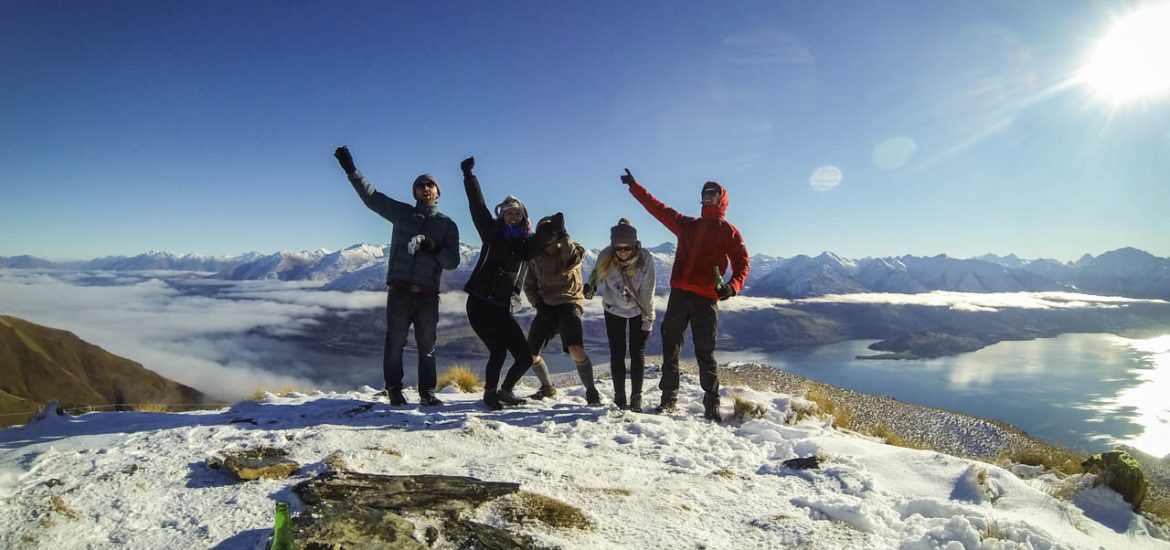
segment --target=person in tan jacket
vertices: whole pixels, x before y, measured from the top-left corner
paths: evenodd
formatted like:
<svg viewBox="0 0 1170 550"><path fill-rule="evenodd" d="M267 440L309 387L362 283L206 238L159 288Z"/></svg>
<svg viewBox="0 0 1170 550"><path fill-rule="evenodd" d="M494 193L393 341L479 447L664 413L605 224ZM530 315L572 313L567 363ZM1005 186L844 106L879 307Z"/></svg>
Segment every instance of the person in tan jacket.
<svg viewBox="0 0 1170 550"><path fill-rule="evenodd" d="M595 386L592 364L583 346L583 327L582 320L584 299L582 265L585 255L585 247L570 239L564 228L563 214L559 213L543 218L537 223L537 233L555 234L556 238L546 246L542 254L537 254L528 261L528 268L523 287L526 297L537 311L528 333L527 343L533 358L532 368L542 386L531 398L539 399L554 395L555 389L549 378L547 366L540 355L553 336L559 333L562 344L572 356L586 393L586 401L591 405L601 405L600 396Z"/></svg>

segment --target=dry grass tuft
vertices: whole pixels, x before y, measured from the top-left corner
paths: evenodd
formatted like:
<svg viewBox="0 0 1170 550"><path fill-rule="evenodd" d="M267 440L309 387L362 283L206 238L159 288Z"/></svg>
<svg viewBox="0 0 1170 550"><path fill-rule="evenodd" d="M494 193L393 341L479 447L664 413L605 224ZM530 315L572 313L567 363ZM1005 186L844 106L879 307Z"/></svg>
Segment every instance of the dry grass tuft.
<svg viewBox="0 0 1170 550"><path fill-rule="evenodd" d="M367 450L379 452L385 455L391 456L397 458L401 458L402 456L401 452L391 448L384 448L373 446L368 446L364 448Z"/></svg>
<svg viewBox="0 0 1170 550"><path fill-rule="evenodd" d="M466 366L458 365L447 369L437 380L437 388L442 389L448 386L453 386L463 393L476 393L484 386L476 373Z"/></svg>
<svg viewBox="0 0 1170 550"><path fill-rule="evenodd" d="M835 402L827 390L818 386L805 387L805 399L816 403L819 411L833 418L835 427L842 429L848 428L851 424L853 416L853 410L849 407Z"/></svg>
<svg viewBox="0 0 1170 550"><path fill-rule="evenodd" d="M724 468L725 469L720 469L713 472L712 475L718 477L725 479L737 479L739 476L731 470Z"/></svg>
<svg viewBox="0 0 1170 550"><path fill-rule="evenodd" d="M767 414L767 409L764 405L750 401L738 394L733 395L733 417L738 421L742 422L746 419L757 419L762 418Z"/></svg>
<svg viewBox="0 0 1170 550"><path fill-rule="evenodd" d="M499 500L502 507L500 511L501 515L508 520L515 523L523 523L529 521L536 521L555 528L568 528L584 530L592 530L595 526L594 522L580 509L556 499L535 493L521 491L510 497Z"/></svg>
<svg viewBox="0 0 1170 550"><path fill-rule="evenodd" d="M1015 463L1036 466L1042 466L1048 470L1058 472L1066 476L1083 473L1083 469L1081 465L1083 458L1071 450L1039 442L1035 442L1011 449L997 457L999 462Z"/></svg>
<svg viewBox="0 0 1170 550"><path fill-rule="evenodd" d="M338 450L331 453L323 459L323 463L330 469L337 472L345 472L349 470L348 465L345 463L342 451Z"/></svg>
<svg viewBox="0 0 1170 550"><path fill-rule="evenodd" d="M921 450L926 449L930 449L930 445L906 438L885 424L879 424L866 429L863 432L869 435L883 439L887 444L900 447Z"/></svg>
<svg viewBox="0 0 1170 550"><path fill-rule="evenodd" d="M1157 520L1164 526L1170 526L1170 499L1164 496L1150 494L1142 504L1142 513L1152 517Z"/></svg>
<svg viewBox="0 0 1170 550"><path fill-rule="evenodd" d="M169 411L169 406L164 403L147 403L134 406L134 410L140 412L149 412L160 413Z"/></svg>
<svg viewBox="0 0 1170 550"><path fill-rule="evenodd" d="M585 491L593 492L611 496L629 497L633 495L633 491L623 488L616 488L607 487L603 488L584 488Z"/></svg>
<svg viewBox="0 0 1170 550"><path fill-rule="evenodd" d="M50 500L52 504L51 509L63 515L75 520L80 519L81 515L77 510L69 506L57 495L52 495Z"/></svg>

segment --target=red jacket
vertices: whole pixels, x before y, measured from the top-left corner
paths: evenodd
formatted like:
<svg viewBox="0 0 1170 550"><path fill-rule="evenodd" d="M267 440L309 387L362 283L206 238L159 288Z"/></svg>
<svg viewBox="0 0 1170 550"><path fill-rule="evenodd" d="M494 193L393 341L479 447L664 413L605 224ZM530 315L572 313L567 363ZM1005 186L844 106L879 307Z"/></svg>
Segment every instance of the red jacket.
<svg viewBox="0 0 1170 550"><path fill-rule="evenodd" d="M726 189L713 182L708 182L705 186L716 185L721 191L719 205L703 206L701 218L685 216L657 199L638 183L634 182L629 187L631 194L657 219L678 238L678 242L670 282L671 287L691 292L717 301L713 268L718 268L721 274L725 274L730 263L733 275L729 283L738 295L750 271L749 256L743 239L738 229L724 219L729 200Z"/></svg>

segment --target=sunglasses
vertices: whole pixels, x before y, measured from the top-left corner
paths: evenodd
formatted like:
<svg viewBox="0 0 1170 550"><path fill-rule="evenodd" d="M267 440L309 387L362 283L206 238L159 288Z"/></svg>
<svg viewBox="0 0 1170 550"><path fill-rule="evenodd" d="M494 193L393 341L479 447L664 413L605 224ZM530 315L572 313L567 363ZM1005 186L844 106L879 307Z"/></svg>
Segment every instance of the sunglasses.
<svg viewBox="0 0 1170 550"><path fill-rule="evenodd" d="M612 248L616 252L629 252L634 250L634 247L630 246L616 246Z"/></svg>

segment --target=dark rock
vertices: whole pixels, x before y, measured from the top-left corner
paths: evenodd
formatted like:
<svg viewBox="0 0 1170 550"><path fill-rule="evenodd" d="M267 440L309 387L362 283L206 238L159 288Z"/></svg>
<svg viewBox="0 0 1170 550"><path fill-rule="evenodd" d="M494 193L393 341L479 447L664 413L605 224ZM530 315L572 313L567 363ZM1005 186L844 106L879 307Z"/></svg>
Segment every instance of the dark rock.
<svg viewBox="0 0 1170 550"><path fill-rule="evenodd" d="M809 469L815 469L819 468L819 460L817 456L809 456L811 457L798 458L786 460L781 463L786 467L792 469L804 470Z"/></svg>
<svg viewBox="0 0 1170 550"><path fill-rule="evenodd" d="M451 522L447 525L448 531L448 539L458 544L458 548L469 550L526 550L542 548L529 538L481 523L464 519L457 522Z"/></svg>
<svg viewBox="0 0 1170 550"><path fill-rule="evenodd" d="M313 479L300 483L293 489L300 499L310 505L328 501L347 501L357 505L386 510L421 512L441 511L454 513L472 509L488 501L518 491L520 484L507 482L487 482L468 477L431 475L394 476L360 473L328 472Z"/></svg>
<svg viewBox="0 0 1170 550"><path fill-rule="evenodd" d="M298 548L313 549L355 548L368 549L423 550L428 546L413 538L414 526L410 521L390 511L362 506L342 501L326 501L315 504L308 512L293 518L294 537Z"/></svg>
<svg viewBox="0 0 1170 550"><path fill-rule="evenodd" d="M1102 483L1119 493L1135 512L1140 511L1141 506L1149 490L1149 483L1139 462L1123 450L1115 450L1089 457L1082 465L1086 473L1096 474L1098 478L1098 483Z"/></svg>

